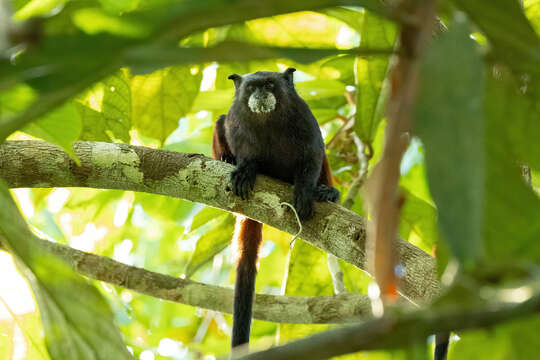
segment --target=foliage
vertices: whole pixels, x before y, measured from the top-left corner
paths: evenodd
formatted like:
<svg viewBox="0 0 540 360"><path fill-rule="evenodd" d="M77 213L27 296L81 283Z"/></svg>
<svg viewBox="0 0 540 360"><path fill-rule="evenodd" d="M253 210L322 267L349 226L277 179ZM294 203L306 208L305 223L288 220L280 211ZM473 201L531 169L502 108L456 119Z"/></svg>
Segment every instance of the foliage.
<svg viewBox="0 0 540 360"><path fill-rule="evenodd" d="M113 0L18 0L0 2L0 140L37 138L54 143L73 156L72 142L79 140L117 142L209 155L213 125L218 116L226 112L234 93L228 74L295 67L296 88L320 122L336 184L344 198L362 170L363 153L373 150L369 171L381 156L385 129L385 107L389 89L388 77L401 24L410 21L396 9L374 0L225 1ZM443 31L434 36L421 63L421 76L414 112L414 138L402 161L400 187L405 199L399 226L399 235L428 253L437 255L440 273L450 286L433 307L434 311L449 305L464 309L471 297L483 304L522 288L527 293L539 290L530 284L539 279L512 275L514 270L529 269L537 276L540 259L540 60L540 0L524 0L524 12L516 0L441 1L440 14ZM160 300L106 284L83 281L50 255L32 250L36 235L150 270L221 286L233 286L234 262L229 240L235 223L231 214L173 198L114 190L64 189L19 189L12 192L32 232L24 224L2 184L0 238L31 287L39 307L44 335L36 320L37 310L18 312L17 301L0 287L0 297L9 310L1 321L0 358L15 358L15 351L26 351L26 358L77 359L130 358L123 343L137 359L212 359L229 352L231 316ZM298 239L291 250L289 235L266 226L256 292L300 296L332 295L333 287L325 253ZM531 358L540 345L534 335L539 315L518 323L496 326L493 331L461 332L450 353L450 359ZM260 349L322 331L335 325L279 324L255 320L252 332L252 349ZM343 359L425 358L423 346L407 349L347 355ZM349 292L366 293L370 277L352 265L341 263L345 284ZM532 172L532 186L524 181L519 170L525 164ZM364 216L362 192L351 209ZM476 284L471 294L459 293L463 284ZM452 278L457 263L460 276ZM367 149L357 149L359 139Z"/></svg>

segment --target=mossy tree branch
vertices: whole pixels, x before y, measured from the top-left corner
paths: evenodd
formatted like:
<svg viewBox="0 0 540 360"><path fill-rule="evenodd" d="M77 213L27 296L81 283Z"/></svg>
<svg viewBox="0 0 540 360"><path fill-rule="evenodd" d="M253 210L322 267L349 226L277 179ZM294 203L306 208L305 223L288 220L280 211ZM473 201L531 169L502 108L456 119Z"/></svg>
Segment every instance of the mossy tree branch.
<svg viewBox="0 0 540 360"><path fill-rule="evenodd" d="M52 253L61 259L75 271L91 279L102 281L144 294L166 300L226 313L232 313L233 305L233 290L225 287L208 285L201 283L157 273L118 262L109 258L88 253L46 240L38 240L37 245L44 251ZM303 297L257 294L255 298L253 315L255 319L277 322L290 323L312 324L341 323L354 321L371 315L370 299L365 295L351 294L335 296ZM4 249L1 243L3 239L0 235L0 250Z"/></svg>

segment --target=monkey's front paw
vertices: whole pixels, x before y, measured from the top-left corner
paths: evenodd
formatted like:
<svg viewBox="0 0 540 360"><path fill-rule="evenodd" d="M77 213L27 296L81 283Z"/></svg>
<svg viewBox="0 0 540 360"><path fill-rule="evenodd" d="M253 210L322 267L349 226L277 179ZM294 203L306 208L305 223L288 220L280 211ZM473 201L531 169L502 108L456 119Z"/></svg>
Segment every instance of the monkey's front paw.
<svg viewBox="0 0 540 360"><path fill-rule="evenodd" d="M340 196L339 191L336 189L332 187L322 184L321 184L316 187L314 195L316 201L319 202L326 202L324 201L336 202L339 200Z"/></svg>
<svg viewBox="0 0 540 360"><path fill-rule="evenodd" d="M294 206L301 221L306 221L311 219L314 215L313 197L309 194L305 192L296 192L294 198Z"/></svg>
<svg viewBox="0 0 540 360"><path fill-rule="evenodd" d="M240 196L244 200L249 199L249 191L253 190L256 178L256 172L251 170L248 168L236 168L231 174L231 180L233 187L233 191L236 196Z"/></svg>

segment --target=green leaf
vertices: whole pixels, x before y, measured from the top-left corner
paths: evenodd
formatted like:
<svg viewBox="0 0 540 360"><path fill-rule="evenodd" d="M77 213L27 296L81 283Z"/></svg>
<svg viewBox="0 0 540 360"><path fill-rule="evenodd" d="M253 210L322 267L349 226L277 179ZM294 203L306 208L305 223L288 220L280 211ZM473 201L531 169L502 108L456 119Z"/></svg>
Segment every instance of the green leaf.
<svg viewBox="0 0 540 360"><path fill-rule="evenodd" d="M494 109L493 114L497 118L496 123L498 127L505 129L505 136L510 142L516 157L521 161L529 166L533 169L540 169L540 148L537 144L540 137L540 98L529 96L532 94L523 90L531 85L523 81L523 79L517 80L512 79L508 73L498 82L492 82L490 88L492 90L493 103L487 103L488 106Z"/></svg>
<svg viewBox="0 0 540 360"><path fill-rule="evenodd" d="M140 203L145 211L152 217L165 221L170 221L171 219L179 223L190 220L193 213L193 210L196 205L193 203L185 200L173 198L166 196L150 194L139 192L135 193L135 203ZM163 209L167 209L167 211L163 211Z"/></svg>
<svg viewBox="0 0 540 360"><path fill-rule="evenodd" d="M68 102L34 122L26 126L22 131L44 140L58 145L73 158L76 159L72 144L78 139L82 131L82 125L81 120L77 111L76 106L73 102Z"/></svg>
<svg viewBox="0 0 540 360"><path fill-rule="evenodd" d="M344 96L346 91L345 84L339 81L333 80L317 79L319 80L314 80L298 82L295 85L297 91L302 98L308 102L314 99L318 99L329 98L339 96Z"/></svg>
<svg viewBox="0 0 540 360"><path fill-rule="evenodd" d="M101 359L133 359L123 342L119 331L112 321L113 316L107 303L96 289L77 275L65 264L41 247L40 240L33 236L20 214L3 182L0 186L0 205L3 210L0 214L0 234L5 245L15 257L17 265L30 284L39 306L43 324L47 348L52 359L96 360Z"/></svg>
<svg viewBox="0 0 540 360"><path fill-rule="evenodd" d="M488 330L479 330L460 333L459 335L461 339L451 345L448 360L465 360L488 359L498 360L515 359L533 359L538 355L539 341L536 332L540 325L540 318L537 316L527 319L514 321L509 323L497 326Z"/></svg>
<svg viewBox="0 0 540 360"><path fill-rule="evenodd" d="M129 131L131 127L132 117L132 96L130 86L131 78L128 69L122 69L114 75L103 80L104 91L102 105L102 110L103 116L108 128L114 136L126 142L129 142Z"/></svg>
<svg viewBox="0 0 540 360"><path fill-rule="evenodd" d="M79 36L59 36L50 36L41 43L39 48L32 48L19 56L16 63L4 62L0 59L0 89L10 87L12 83L26 81L36 92L35 101L23 111L8 118L0 125L0 140L4 139L13 132L23 127L37 118L61 106L69 99L75 96L97 81L117 68L118 52L123 44L113 37L97 36L93 37Z"/></svg>
<svg viewBox="0 0 540 360"><path fill-rule="evenodd" d="M105 10L111 13L115 13L120 14L131 11L135 10L139 4L140 0L99 0Z"/></svg>
<svg viewBox="0 0 540 360"><path fill-rule="evenodd" d="M190 111L193 103L199 91L202 74L199 70L193 76L190 67L185 66L164 68L148 75L139 75L132 78L131 87L133 100L132 105L133 126L146 136L158 139L163 143L166 139L178 125L179 119Z"/></svg>
<svg viewBox="0 0 540 360"><path fill-rule="evenodd" d="M81 29L88 34L96 34L105 32L127 37L140 38L150 35L152 29L145 22L112 15L98 8L83 8L73 13L73 22Z"/></svg>
<svg viewBox="0 0 540 360"><path fill-rule="evenodd" d="M225 214L211 222L215 225L213 227L198 239L195 249L184 271L186 278L189 278L202 266L213 259L213 257L227 247L230 243L234 228L235 220L234 216L230 214Z"/></svg>
<svg viewBox="0 0 540 360"><path fill-rule="evenodd" d="M32 88L25 84L19 84L8 90L6 90L0 93L0 119L3 120L13 116L17 114L23 110L27 107L35 100L36 94Z"/></svg>
<svg viewBox="0 0 540 360"><path fill-rule="evenodd" d="M428 187L426 171L424 161L411 167L407 173L407 174L401 176L400 181L400 186L405 187L409 193L416 197L433 206L435 205L432 198Z"/></svg>
<svg viewBox="0 0 540 360"><path fill-rule="evenodd" d="M333 295L333 290L332 282L327 263L327 254L319 249L309 244L302 240L296 239L293 247L288 268L288 272L286 286L285 295L294 296L310 296ZM306 278L307 272L311 275Z"/></svg>
<svg viewBox="0 0 540 360"><path fill-rule="evenodd" d="M521 176L517 154L521 154L520 150L525 146L529 147L533 153L538 153L538 149L533 149L538 139L524 131L519 137L515 137L516 127L521 127L522 117L528 118L529 106L523 106L524 96L506 72L501 72L497 78L489 77L487 96L485 104L487 117L487 154L488 176L486 180L485 233L487 254L492 262L506 262L515 263L518 259L531 261L535 263L540 262L540 244L537 240L540 236L540 199L530 186L526 184ZM532 127L539 126L533 122Z"/></svg>
<svg viewBox="0 0 540 360"><path fill-rule="evenodd" d="M213 111L227 109L232 103L234 96L234 90L231 85L230 89L224 90L204 91L199 93L197 97L194 102L192 110L193 112L202 111L200 110Z"/></svg>
<svg viewBox="0 0 540 360"><path fill-rule="evenodd" d="M362 141L368 143L372 142L379 124L383 117L385 104L385 100L387 95L387 86L385 80L388 71L389 63L389 57L377 57L374 56L365 58L357 57L355 63L356 105L355 128L356 133ZM371 48L392 48L396 39L396 29L394 24L386 20L369 13L364 13L362 28L361 46Z"/></svg>
<svg viewBox="0 0 540 360"><path fill-rule="evenodd" d="M355 266L351 264L340 259L338 259L340 267L343 273L343 282L346 288L350 293L367 294L369 284L371 283L372 279L367 273Z"/></svg>
<svg viewBox="0 0 540 360"><path fill-rule="evenodd" d="M432 253L433 247L438 242L437 219L437 209L432 205L426 202L410 193L406 193L404 205L401 210L400 223L400 234L403 238L408 240L416 246L419 247L428 253Z"/></svg>
<svg viewBox="0 0 540 360"><path fill-rule="evenodd" d="M90 141L98 141L109 142L112 140L107 131L108 129L107 125L101 113L95 110L80 103L76 103L77 110L82 121L82 127L81 140Z"/></svg>
<svg viewBox="0 0 540 360"><path fill-rule="evenodd" d="M122 69L113 75L96 84L78 99L77 108L82 119L83 127L82 139L92 141L111 141L120 140L124 142L129 142L130 136L129 132L131 128L131 101L130 75L128 69Z"/></svg>
<svg viewBox="0 0 540 360"><path fill-rule="evenodd" d="M313 12L296 12L282 15L252 20L248 22L251 37L253 37L252 42L268 45L288 47L293 46L312 48L319 47L335 47L336 38L342 25L339 21L332 17L326 17L321 14ZM300 26L305 31L296 31Z"/></svg>
<svg viewBox="0 0 540 360"><path fill-rule="evenodd" d="M363 27L364 15L363 17L364 12L349 8L340 7L333 8L327 9L320 11L328 16L333 17L343 22L353 29L360 33L363 33Z"/></svg>
<svg viewBox="0 0 540 360"><path fill-rule="evenodd" d="M473 40L469 38L469 30L467 24L461 21L453 23L448 32L444 34L428 48L421 69L420 85L415 114L415 132L425 144L425 158L430 189L439 212L439 226L455 257L467 268L476 263L483 255L483 213L485 204L484 187L486 173L485 152L484 116L482 106L484 98L484 70L478 50Z"/></svg>
<svg viewBox="0 0 540 360"><path fill-rule="evenodd" d="M217 209L212 207L206 206L198 213L194 217L191 226L191 231L195 231L200 227L210 222L211 221L221 217L227 213L221 209Z"/></svg>
<svg viewBox="0 0 540 360"><path fill-rule="evenodd" d="M339 77L336 79L347 85L355 85L355 56L351 55L341 55L337 56L331 57L321 64L321 68L327 68L339 71Z"/></svg>
<svg viewBox="0 0 540 360"><path fill-rule="evenodd" d="M284 295L293 296L312 296L333 295L333 288L332 281L327 262L327 254L315 247L307 243L300 239L296 239L290 255L286 279L285 291ZM279 331L279 344L326 329L329 325L280 324Z"/></svg>
<svg viewBox="0 0 540 360"><path fill-rule="evenodd" d="M467 13L472 20L477 24L491 42L493 46L493 50L497 56L503 59L514 68L524 71L532 71L538 75L540 71L538 64L540 60L540 39L527 19L518 1L516 0L479 0L475 1L463 0L454 0L457 6Z"/></svg>
<svg viewBox="0 0 540 360"><path fill-rule="evenodd" d="M14 14L14 18L18 20L25 20L31 17L42 15L46 15L52 13L55 9L63 6L63 5L70 0L32 0Z"/></svg>

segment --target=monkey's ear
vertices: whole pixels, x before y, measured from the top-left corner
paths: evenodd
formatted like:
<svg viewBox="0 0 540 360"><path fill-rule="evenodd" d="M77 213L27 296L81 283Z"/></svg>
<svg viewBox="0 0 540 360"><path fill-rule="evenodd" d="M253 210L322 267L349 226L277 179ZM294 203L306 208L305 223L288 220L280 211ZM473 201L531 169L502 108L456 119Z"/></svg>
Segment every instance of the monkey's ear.
<svg viewBox="0 0 540 360"><path fill-rule="evenodd" d="M283 74L284 76L290 84L293 84L293 73L297 70L294 68L290 67L285 70Z"/></svg>
<svg viewBox="0 0 540 360"><path fill-rule="evenodd" d="M228 79L233 80L236 89L237 88L240 86L242 80L242 76L241 76L237 74L233 74L229 76L228 75Z"/></svg>

